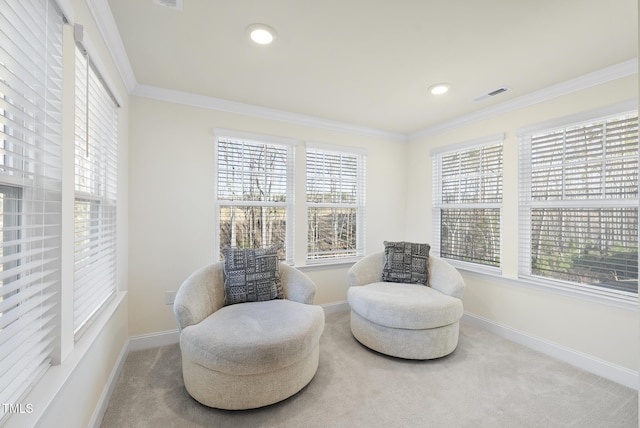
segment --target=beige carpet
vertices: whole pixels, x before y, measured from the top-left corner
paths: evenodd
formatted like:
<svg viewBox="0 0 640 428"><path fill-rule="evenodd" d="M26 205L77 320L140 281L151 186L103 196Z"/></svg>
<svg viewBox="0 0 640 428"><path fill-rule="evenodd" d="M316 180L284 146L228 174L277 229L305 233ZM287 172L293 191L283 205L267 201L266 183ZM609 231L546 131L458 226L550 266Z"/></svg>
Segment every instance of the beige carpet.
<svg viewBox="0 0 640 428"><path fill-rule="evenodd" d="M638 397L637 392L493 335L469 324L462 324L459 346L452 355L436 360L419 362L396 359L373 352L360 345L350 334L348 311L327 315L325 331L322 337L319 369L311 383L295 396L274 405L250 411L223 411L202 406L188 396L182 383L179 346L175 345L129 353L102 423L102 428L161 427L461 427L579 427L618 428L638 426Z"/></svg>

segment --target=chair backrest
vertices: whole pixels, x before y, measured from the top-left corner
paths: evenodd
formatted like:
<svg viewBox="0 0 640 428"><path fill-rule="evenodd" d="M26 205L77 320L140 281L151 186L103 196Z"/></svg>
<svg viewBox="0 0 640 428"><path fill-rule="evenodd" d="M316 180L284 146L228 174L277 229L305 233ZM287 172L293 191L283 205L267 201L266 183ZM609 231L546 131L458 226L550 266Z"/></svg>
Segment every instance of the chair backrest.
<svg viewBox="0 0 640 428"><path fill-rule="evenodd" d="M224 262L217 262L198 269L187 278L180 287L176 295L173 308L177 323L180 330L190 325L196 324L224 306L225 297L224 282ZM307 276L297 269L281 262L279 266L280 277L285 298L291 300L311 305L315 296L316 288L315 283Z"/></svg>
<svg viewBox="0 0 640 428"><path fill-rule="evenodd" d="M464 280L456 268L446 261L436 256L431 255L429 258L429 286L443 293L460 299L463 297L465 285ZM353 265L348 272L348 278L349 286L359 286L382 281L382 270L384 266L384 252L377 252L364 257Z"/></svg>
<svg viewBox="0 0 640 428"><path fill-rule="evenodd" d="M464 294L465 284L464 280L462 276L455 267L440 257L434 256L429 256L429 285L433 288L443 293L456 298L462 299Z"/></svg>
<svg viewBox="0 0 640 428"><path fill-rule="evenodd" d="M222 262L218 262L202 267L191 274L182 284L177 291L174 302L173 308L179 330L191 325L199 323L214 312L224 306L224 266Z"/></svg>
<svg viewBox="0 0 640 428"><path fill-rule="evenodd" d="M289 300L307 304L313 304L316 291L316 285L308 276L296 268L281 262L279 266L280 276L285 297Z"/></svg>
<svg viewBox="0 0 640 428"><path fill-rule="evenodd" d="M369 254L358 261L347 271L349 286L359 286L382 281L382 271L384 264L384 253L382 252Z"/></svg>

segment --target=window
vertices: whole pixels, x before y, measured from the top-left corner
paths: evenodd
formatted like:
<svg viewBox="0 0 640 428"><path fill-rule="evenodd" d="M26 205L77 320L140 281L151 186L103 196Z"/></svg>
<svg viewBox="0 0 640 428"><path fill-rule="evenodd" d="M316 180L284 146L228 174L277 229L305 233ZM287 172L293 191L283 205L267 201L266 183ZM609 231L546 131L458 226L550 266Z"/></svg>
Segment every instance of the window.
<svg viewBox="0 0 640 428"><path fill-rule="evenodd" d="M306 154L306 188L307 210L307 262L314 262L362 256L365 248L364 241L365 217L364 213L365 177L365 154L321 145L308 144Z"/></svg>
<svg viewBox="0 0 640 428"><path fill-rule="evenodd" d="M501 241L501 218L503 163L502 144L503 136L497 136L462 144L460 149L433 153L433 202L434 240L432 244L434 251L444 258L495 267L500 267Z"/></svg>
<svg viewBox="0 0 640 428"><path fill-rule="evenodd" d="M22 188L13 186L0 185L0 228L2 231L0 251L0 272L13 272L20 264L20 259L18 258L21 248L20 242L22 221ZM0 286L7 286L19 278L18 274L6 277L0 277ZM16 290L8 295L3 295L1 301L18 292Z"/></svg>
<svg viewBox="0 0 640 428"><path fill-rule="evenodd" d="M94 317L116 293L116 239L117 161L117 121L116 106L110 94L91 64L90 60L84 53L83 47L79 46L76 51L75 172L75 258L74 281L74 336L78 339Z"/></svg>
<svg viewBox="0 0 640 428"><path fill-rule="evenodd" d="M5 2L0 10L0 26L3 36L0 52L0 164L0 341L0 403L17 403L57 357L55 352L57 313L57 295L60 289L61 134L62 38L62 17L53 1ZM7 414L0 414L0 425Z"/></svg>
<svg viewBox="0 0 640 428"><path fill-rule="evenodd" d="M218 242L218 256L222 257L220 250L226 246L241 248L266 248L274 245L279 247L279 258L293 264L293 164L294 148L292 143L267 137L238 134L232 131L222 131L225 133L217 137L216 152L217 160L216 207Z"/></svg>
<svg viewBox="0 0 640 428"><path fill-rule="evenodd" d="M555 128L523 133L519 136L520 146L521 200L520 204L521 246L520 274L525 277L541 277L577 286L584 290L614 290L638 294L638 116L635 112L600 118Z"/></svg>

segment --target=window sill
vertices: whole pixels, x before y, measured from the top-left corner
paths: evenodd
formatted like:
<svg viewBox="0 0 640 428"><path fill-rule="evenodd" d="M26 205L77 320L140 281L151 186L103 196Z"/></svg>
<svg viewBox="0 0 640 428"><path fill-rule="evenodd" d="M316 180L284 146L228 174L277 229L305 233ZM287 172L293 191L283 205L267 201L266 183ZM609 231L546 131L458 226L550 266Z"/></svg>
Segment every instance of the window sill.
<svg viewBox="0 0 640 428"><path fill-rule="evenodd" d="M295 265L296 268L302 271L309 271L327 269L334 269L348 267L352 266L352 265L363 257L349 257L351 258L339 259L335 259L322 261L312 262L308 262L302 265Z"/></svg>
<svg viewBox="0 0 640 428"><path fill-rule="evenodd" d="M606 305L632 311L638 311L638 296L627 293L614 291L605 289L583 288L575 285L559 283L541 278L513 278L502 276L499 269L494 270L483 266L477 269L469 264L452 263L459 269L464 276L475 277L482 279L489 279L502 285L523 287L546 292L558 295Z"/></svg>
<svg viewBox="0 0 640 428"><path fill-rule="evenodd" d="M498 267L484 265L452 259L444 258L442 259L445 260L450 264L458 269L465 271L481 274L492 277L498 277L502 278L502 269Z"/></svg>
<svg viewBox="0 0 640 428"><path fill-rule="evenodd" d="M26 414L14 414L2 421L7 427L20 426L35 426L40 423L51 405L63 389L68 380L72 378L76 370L92 347L93 343L97 340L106 325L125 299L126 291L119 291L94 322L91 327L81 339L77 341L73 350L61 364L53 365L47 369L31 391L27 393L21 403L33 405L33 412Z"/></svg>

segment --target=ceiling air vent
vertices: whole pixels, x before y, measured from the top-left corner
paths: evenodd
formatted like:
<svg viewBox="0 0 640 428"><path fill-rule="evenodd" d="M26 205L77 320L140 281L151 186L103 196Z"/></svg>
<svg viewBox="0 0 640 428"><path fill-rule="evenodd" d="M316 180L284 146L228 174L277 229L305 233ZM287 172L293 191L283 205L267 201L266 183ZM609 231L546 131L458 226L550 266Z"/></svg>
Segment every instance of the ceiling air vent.
<svg viewBox="0 0 640 428"><path fill-rule="evenodd" d="M507 91L507 88L502 87L488 93L487 95L492 96L494 96L506 91Z"/></svg>
<svg viewBox="0 0 640 428"><path fill-rule="evenodd" d="M486 99L492 97L496 96L507 91L509 88L505 86L503 86L489 92L478 97L473 100L476 101L481 101Z"/></svg>
<svg viewBox="0 0 640 428"><path fill-rule="evenodd" d="M182 11L183 7L183 0L154 0L155 4L159 5L179 11Z"/></svg>

